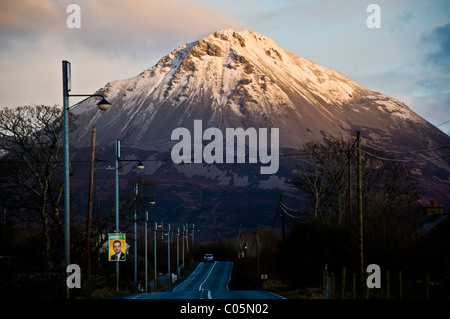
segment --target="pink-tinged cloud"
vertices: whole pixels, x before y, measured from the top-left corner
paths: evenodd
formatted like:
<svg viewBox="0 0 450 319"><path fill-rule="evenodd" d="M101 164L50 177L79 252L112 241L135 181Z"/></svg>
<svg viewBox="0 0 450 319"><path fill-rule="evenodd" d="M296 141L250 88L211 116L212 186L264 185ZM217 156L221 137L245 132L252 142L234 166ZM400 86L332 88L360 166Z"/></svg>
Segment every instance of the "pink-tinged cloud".
<svg viewBox="0 0 450 319"><path fill-rule="evenodd" d="M68 60L72 62L72 83L74 88L79 94L97 90L110 81L132 76L151 66L163 56L178 46L201 38L217 30L227 28L243 29L248 27L226 10L219 10L208 3L201 4L192 1L172 0L43 0L0 0L0 107L21 105L32 103L61 104L61 60ZM66 22L71 13L66 11L68 6L73 3L79 5L81 10L81 29L68 29ZM26 82L26 91L22 88Z"/></svg>
<svg viewBox="0 0 450 319"><path fill-rule="evenodd" d="M146 42L145 38L157 38L161 39L174 36L178 38L195 37L208 34L217 30L230 27L240 29L248 27L243 23L233 17L231 13L218 10L212 6L179 0L126 0L108 0L102 1L74 0L0 0L0 31L2 36L10 40L12 36L43 37L53 37L65 42L79 45L94 46L98 47L102 44L114 47L123 46L123 44L131 43L138 38L142 44ZM65 23L71 13L66 12L67 7L74 2L81 8L81 28L77 30L69 29Z"/></svg>
<svg viewBox="0 0 450 319"><path fill-rule="evenodd" d="M55 26L55 22L61 18L61 13L57 5L52 0L41 0L37 1L29 0L16 0L12 1L8 0L0 0L0 31L2 35L10 33L15 34L26 32L31 32L40 33L51 30Z"/></svg>

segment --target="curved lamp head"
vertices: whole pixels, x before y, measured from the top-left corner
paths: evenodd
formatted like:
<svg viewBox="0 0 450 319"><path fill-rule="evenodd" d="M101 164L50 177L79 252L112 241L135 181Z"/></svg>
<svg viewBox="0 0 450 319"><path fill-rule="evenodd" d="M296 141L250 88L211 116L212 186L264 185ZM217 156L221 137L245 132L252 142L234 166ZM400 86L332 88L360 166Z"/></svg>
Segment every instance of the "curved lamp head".
<svg viewBox="0 0 450 319"><path fill-rule="evenodd" d="M151 205L154 205L155 203L154 199L151 199L150 202Z"/></svg>
<svg viewBox="0 0 450 319"><path fill-rule="evenodd" d="M98 103L97 104L98 108L103 111L104 111L108 110L111 106L111 103L104 98L102 98L102 100Z"/></svg>
<svg viewBox="0 0 450 319"><path fill-rule="evenodd" d="M136 167L138 168L136 169L143 170L145 167L141 161L139 161Z"/></svg>

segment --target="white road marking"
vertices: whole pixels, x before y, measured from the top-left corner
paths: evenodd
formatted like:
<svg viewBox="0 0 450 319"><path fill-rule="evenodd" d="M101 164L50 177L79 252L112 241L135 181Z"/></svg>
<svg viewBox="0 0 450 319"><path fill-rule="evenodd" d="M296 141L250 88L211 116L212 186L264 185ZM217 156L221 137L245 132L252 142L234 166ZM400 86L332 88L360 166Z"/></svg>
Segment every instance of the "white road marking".
<svg viewBox="0 0 450 319"><path fill-rule="evenodd" d="M213 266L205 279L200 285L199 287L199 291L203 290L202 289L203 284L207 281L210 275L217 263L217 262L218 261L214 262Z"/></svg>

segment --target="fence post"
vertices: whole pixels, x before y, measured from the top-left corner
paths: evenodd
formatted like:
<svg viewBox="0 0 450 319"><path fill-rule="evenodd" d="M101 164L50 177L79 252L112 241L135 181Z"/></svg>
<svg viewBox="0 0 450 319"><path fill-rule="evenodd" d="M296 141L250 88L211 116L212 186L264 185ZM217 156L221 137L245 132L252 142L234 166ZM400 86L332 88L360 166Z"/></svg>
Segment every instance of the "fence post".
<svg viewBox="0 0 450 319"><path fill-rule="evenodd" d="M387 280L386 289L386 299L390 299L390 274L389 270L386 270L386 282Z"/></svg>
<svg viewBox="0 0 450 319"><path fill-rule="evenodd" d="M345 287L346 271L346 267L343 267L342 270L342 284L341 291L342 299L345 299Z"/></svg>
<svg viewBox="0 0 450 319"><path fill-rule="evenodd" d="M327 265L325 265L325 268L323 272L323 285L322 298L324 299L328 299L328 278Z"/></svg>
<svg viewBox="0 0 450 319"><path fill-rule="evenodd" d="M330 298L333 299L335 298L335 274L333 271L331 274L331 293Z"/></svg>
<svg viewBox="0 0 450 319"><path fill-rule="evenodd" d="M352 288L352 294L354 296L352 296L354 300L356 297L356 274L354 273L353 272Z"/></svg>

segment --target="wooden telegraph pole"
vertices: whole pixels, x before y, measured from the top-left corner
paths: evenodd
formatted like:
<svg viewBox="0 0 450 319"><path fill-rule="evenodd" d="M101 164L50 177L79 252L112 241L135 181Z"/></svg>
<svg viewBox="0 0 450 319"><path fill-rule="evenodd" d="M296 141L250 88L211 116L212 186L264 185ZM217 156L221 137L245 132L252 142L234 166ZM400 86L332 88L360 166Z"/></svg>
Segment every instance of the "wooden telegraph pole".
<svg viewBox="0 0 450 319"><path fill-rule="evenodd" d="M361 298L364 298L364 265L363 242L363 221L362 198L362 172L361 149L361 140L360 133L361 132L357 131L357 138L356 136L357 144L357 187L358 209L358 242L360 262L360 294Z"/></svg>
<svg viewBox="0 0 450 319"><path fill-rule="evenodd" d="M284 208L282 206L283 201L282 200L282 194L280 194L279 202L279 206L281 215L281 219L282 233L282 239L284 240L286 239L285 226L284 212Z"/></svg>

